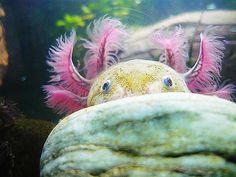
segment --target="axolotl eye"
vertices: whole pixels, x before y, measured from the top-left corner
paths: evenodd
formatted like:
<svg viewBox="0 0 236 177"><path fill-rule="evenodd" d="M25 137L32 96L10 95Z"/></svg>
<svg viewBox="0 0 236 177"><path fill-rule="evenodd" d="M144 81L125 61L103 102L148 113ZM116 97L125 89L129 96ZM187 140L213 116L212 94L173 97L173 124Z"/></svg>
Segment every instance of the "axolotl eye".
<svg viewBox="0 0 236 177"><path fill-rule="evenodd" d="M170 76L164 76L163 78L163 82L162 80L164 87L166 87L168 89L172 88L173 86L173 82Z"/></svg>
<svg viewBox="0 0 236 177"><path fill-rule="evenodd" d="M105 81L101 87L101 91L105 93L107 93L110 89L111 85L111 81L110 80L106 80L108 81Z"/></svg>

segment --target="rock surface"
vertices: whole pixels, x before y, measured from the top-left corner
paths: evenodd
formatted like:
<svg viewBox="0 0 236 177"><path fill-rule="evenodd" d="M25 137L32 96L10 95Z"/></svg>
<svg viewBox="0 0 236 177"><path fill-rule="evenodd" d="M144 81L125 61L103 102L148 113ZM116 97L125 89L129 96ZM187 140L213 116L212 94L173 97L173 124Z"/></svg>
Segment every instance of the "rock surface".
<svg viewBox="0 0 236 177"><path fill-rule="evenodd" d="M41 176L137 176L236 176L236 104L219 98L193 94L189 93L164 93L163 94L136 96L138 97L126 98L87 108L74 113L62 120L53 130L46 141L41 157Z"/></svg>

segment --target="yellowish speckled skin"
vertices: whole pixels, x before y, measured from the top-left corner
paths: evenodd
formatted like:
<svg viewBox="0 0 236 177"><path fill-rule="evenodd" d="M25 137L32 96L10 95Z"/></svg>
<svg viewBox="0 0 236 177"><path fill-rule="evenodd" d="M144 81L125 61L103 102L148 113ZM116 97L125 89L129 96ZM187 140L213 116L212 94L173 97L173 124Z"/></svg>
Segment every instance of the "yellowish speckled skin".
<svg viewBox="0 0 236 177"><path fill-rule="evenodd" d="M147 94L166 92L189 92L188 88L183 79L179 74L168 66L159 62L137 59L135 60L131 60L126 62L122 62L115 65L111 67L99 75L94 82L91 88L89 93L87 102L88 106L90 106L117 99L131 96ZM163 83L163 77L169 76L173 82L173 86L170 88L165 87ZM110 89L106 92L101 89L103 84L109 79L111 83Z"/></svg>

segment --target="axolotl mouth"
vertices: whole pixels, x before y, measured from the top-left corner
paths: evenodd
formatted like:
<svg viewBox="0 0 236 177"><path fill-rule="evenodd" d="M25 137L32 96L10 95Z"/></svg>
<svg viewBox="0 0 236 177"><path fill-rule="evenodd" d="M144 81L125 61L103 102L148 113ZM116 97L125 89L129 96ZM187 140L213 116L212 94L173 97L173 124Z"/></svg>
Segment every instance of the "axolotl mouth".
<svg viewBox="0 0 236 177"><path fill-rule="evenodd" d="M168 92L189 92L188 88L184 80L181 75L168 66L156 61L142 60L140 59L130 60L131 61L121 62L111 67L99 75L96 79L91 87L88 97L87 104L89 106L95 105L109 101L118 99L126 97L148 94Z"/></svg>

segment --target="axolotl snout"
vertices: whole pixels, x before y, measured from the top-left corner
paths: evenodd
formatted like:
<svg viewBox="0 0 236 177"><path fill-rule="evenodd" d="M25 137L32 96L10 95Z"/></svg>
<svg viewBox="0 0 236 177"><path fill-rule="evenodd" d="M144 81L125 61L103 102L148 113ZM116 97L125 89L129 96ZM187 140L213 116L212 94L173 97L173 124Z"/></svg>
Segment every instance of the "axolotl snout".
<svg viewBox="0 0 236 177"><path fill-rule="evenodd" d="M107 70L100 74L96 79L92 85L89 92L87 101L87 105L90 106L117 99L132 96L147 94L167 92L189 92L187 85L185 83L183 78L174 70L168 66L159 62L139 59L129 60L131 61L121 62L111 67Z"/></svg>

